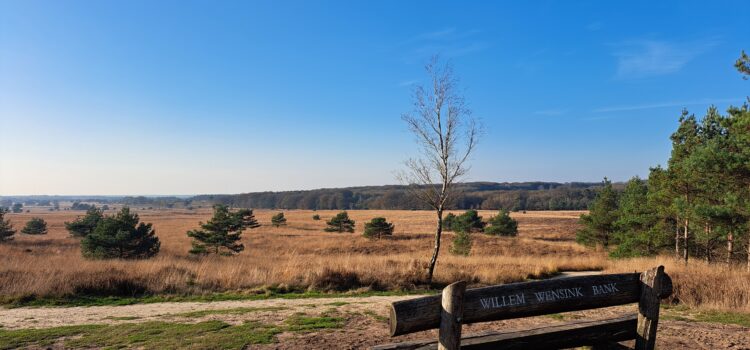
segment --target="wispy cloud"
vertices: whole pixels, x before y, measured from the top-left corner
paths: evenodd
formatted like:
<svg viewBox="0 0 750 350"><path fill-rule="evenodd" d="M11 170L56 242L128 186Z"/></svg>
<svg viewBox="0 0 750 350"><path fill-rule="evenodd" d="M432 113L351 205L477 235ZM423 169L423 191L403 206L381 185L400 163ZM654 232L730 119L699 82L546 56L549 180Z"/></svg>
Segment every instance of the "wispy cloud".
<svg viewBox="0 0 750 350"><path fill-rule="evenodd" d="M484 50L490 46L490 45L479 37L481 31L476 29L466 30L462 30L452 27L445 28L418 34L404 41L397 45L397 49L404 52L405 58L408 62L421 61L435 54L439 54L444 57L449 58L463 56Z"/></svg>
<svg viewBox="0 0 750 350"><path fill-rule="evenodd" d="M418 83L419 81L420 80L412 79L410 80L405 80L398 83L398 86L405 87L414 85Z"/></svg>
<svg viewBox="0 0 750 350"><path fill-rule="evenodd" d="M670 74L678 72L696 57L706 52L720 43L717 38L686 43L680 43L652 40L631 40L612 45L614 49L613 54L617 60L617 70L616 77L621 79L642 78Z"/></svg>
<svg viewBox="0 0 750 350"><path fill-rule="evenodd" d="M568 111L561 109L547 109L543 110L539 110L534 112L534 114L538 115L549 116L557 116L565 114Z"/></svg>
<svg viewBox="0 0 750 350"><path fill-rule="evenodd" d="M695 105L706 105L720 103L735 103L740 104L745 99L740 97L735 98L724 98L716 99L706 98L689 101L672 101L644 104L639 104L603 107L595 109L591 112L598 113L603 113L642 110L675 107L683 107Z"/></svg>

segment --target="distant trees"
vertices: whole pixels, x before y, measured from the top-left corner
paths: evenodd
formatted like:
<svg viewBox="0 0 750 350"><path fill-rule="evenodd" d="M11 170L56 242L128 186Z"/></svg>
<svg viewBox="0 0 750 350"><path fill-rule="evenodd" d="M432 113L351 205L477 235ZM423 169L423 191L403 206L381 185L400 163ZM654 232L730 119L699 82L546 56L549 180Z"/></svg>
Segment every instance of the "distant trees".
<svg viewBox="0 0 750 350"><path fill-rule="evenodd" d="M119 212L112 216L106 216L99 221L94 230L83 238L81 242L81 250L84 257L95 259L110 259L114 258L125 259L138 259L149 258L156 255L160 248L160 242L150 223L146 224L139 221L139 216L135 213L131 213L129 207L123 207Z"/></svg>
<svg viewBox="0 0 750 350"><path fill-rule="evenodd" d="M21 231L22 233L27 234L36 235L47 234L47 223L43 219L38 217L34 217L29 220Z"/></svg>
<svg viewBox="0 0 750 350"><path fill-rule="evenodd" d="M72 203L70 210L88 210L96 206L94 205L85 203L77 202L77 201Z"/></svg>
<svg viewBox="0 0 750 350"><path fill-rule="evenodd" d="M23 210L23 204L17 202L12 205L12 212L15 213L21 213Z"/></svg>
<svg viewBox="0 0 750 350"><path fill-rule="evenodd" d="M94 231L98 224L103 218L104 216L103 212L94 206L91 206L87 211L85 217L79 217L72 222L66 222L64 223L66 230L68 230L71 235L75 237L84 237Z"/></svg>
<svg viewBox="0 0 750 350"><path fill-rule="evenodd" d="M372 186L352 189L325 189L305 191L263 192L232 195L203 195L195 197L194 202L206 201L239 207L248 207L274 209L280 208L318 210L379 209L433 209L413 195L407 186ZM595 194L598 183L562 183L540 182L508 183L455 183L455 196L451 207L455 209L475 209L494 210L503 209L511 211L536 210L580 210L587 209Z"/></svg>
<svg viewBox="0 0 750 350"><path fill-rule="evenodd" d="M240 241L242 232L248 229L258 228L260 225L255 218L252 210L248 209L240 209L236 211L230 211L226 205L214 205L214 211L212 219L205 223L200 223L201 229L188 231L187 236L193 238L191 254L209 254L232 255L240 252L244 249L244 245Z"/></svg>
<svg viewBox="0 0 750 350"><path fill-rule="evenodd" d="M13 239L13 237L16 232L13 228L13 225L11 224L9 219L4 219L4 215L9 212L4 208L0 208L0 242L8 241Z"/></svg>
<svg viewBox="0 0 750 350"><path fill-rule="evenodd" d="M488 223L489 225L485 228L484 232L491 235L506 236L516 236L518 232L518 224L516 220L510 217L509 212L505 210L500 210L500 212L495 216L489 219Z"/></svg>
<svg viewBox="0 0 750 350"><path fill-rule="evenodd" d="M600 245L607 247L610 243L614 229L614 224L617 219L618 194L612 187L611 182L606 177L603 182L603 186L597 195L589 210L589 214L585 214L581 215L580 221L583 227L577 231L576 237L576 241L585 245Z"/></svg>
<svg viewBox="0 0 750 350"><path fill-rule="evenodd" d="M477 145L480 133L479 127L463 97L458 86L458 81L450 64L441 65L435 56L425 68L431 83L430 87L417 86L414 90L414 108L412 113L406 113L402 117L415 137L423 157L407 160L407 170L401 174L401 180L410 186L412 195L436 212L436 227L433 252L427 270L427 284L431 283L439 253L443 228L443 212L456 198L455 185L469 170L467 161Z"/></svg>
<svg viewBox="0 0 750 350"><path fill-rule="evenodd" d="M337 232L341 233L346 232L354 232L355 225L355 221L349 218L348 214L345 210L339 213L329 221L326 222L327 226L324 231L331 232Z"/></svg>
<svg viewBox="0 0 750 350"><path fill-rule="evenodd" d="M321 219L320 215L316 214L315 213L312 217L312 219L317 221L320 220L321 220Z"/></svg>
<svg viewBox="0 0 750 350"><path fill-rule="evenodd" d="M394 229L394 224L387 222L386 218L381 217L377 217L366 223L365 224L364 236L368 238L375 238L379 239L385 236L392 236Z"/></svg>
<svg viewBox="0 0 750 350"><path fill-rule="evenodd" d="M284 212L279 212L279 213L272 216L271 220L274 227L279 227L285 225L287 220L284 216Z"/></svg>

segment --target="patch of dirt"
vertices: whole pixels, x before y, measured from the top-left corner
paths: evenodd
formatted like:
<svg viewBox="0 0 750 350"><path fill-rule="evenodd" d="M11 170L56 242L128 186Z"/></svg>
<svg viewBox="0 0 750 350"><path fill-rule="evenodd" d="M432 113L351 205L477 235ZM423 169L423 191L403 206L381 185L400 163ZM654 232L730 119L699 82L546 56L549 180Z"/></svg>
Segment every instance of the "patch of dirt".
<svg viewBox="0 0 750 350"><path fill-rule="evenodd" d="M278 343L252 346L253 349L361 349L380 344L421 339L437 339L437 332L433 330L393 338L389 337L387 324L388 308L391 302L411 298L415 296L381 296L376 297L301 299L292 300L276 299L253 301L226 301L205 303L191 302L144 304L123 306L106 306L55 308L32 308L0 309L0 323L4 329L41 328L80 324L110 324L153 321L184 322L195 322L212 319L237 324L250 320L271 324L280 324L296 313L315 315L333 312L347 320L344 328L307 333L283 333L278 336ZM750 328L733 325L697 322L662 320L659 325L657 344L660 349L750 349ZM581 318L606 318L637 311L635 304L617 307L536 317L468 325L464 329L464 335L493 330L521 329L553 324ZM224 310L243 308L255 310L246 312L206 314L196 317L186 317L178 314L208 310Z"/></svg>

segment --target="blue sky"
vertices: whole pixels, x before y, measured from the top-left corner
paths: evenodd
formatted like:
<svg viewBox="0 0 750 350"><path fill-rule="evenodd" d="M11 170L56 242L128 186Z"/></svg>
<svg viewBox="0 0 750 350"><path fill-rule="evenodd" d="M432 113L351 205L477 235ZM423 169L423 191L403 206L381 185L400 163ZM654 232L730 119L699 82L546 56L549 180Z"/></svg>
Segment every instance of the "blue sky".
<svg viewBox="0 0 750 350"><path fill-rule="evenodd" d="M750 93L750 82L743 81L731 66L742 48L750 51L750 34L743 2L549 1L522 2L284 1L0 1L0 194L168 194L229 193L397 183L393 175L417 149L399 115L410 110L410 86L424 79L423 64L436 52L452 61L475 116L482 118L487 131L472 161L471 181L598 181L605 176L620 181L635 175L647 176L649 167L667 162L671 135L683 106L700 115L713 103L723 110L730 104L740 104Z"/></svg>

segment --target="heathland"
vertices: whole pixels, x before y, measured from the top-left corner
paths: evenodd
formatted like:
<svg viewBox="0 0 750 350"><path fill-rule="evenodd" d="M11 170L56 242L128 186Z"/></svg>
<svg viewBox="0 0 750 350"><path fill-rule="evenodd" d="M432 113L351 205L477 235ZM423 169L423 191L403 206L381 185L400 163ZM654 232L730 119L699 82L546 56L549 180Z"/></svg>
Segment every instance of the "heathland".
<svg viewBox="0 0 750 350"><path fill-rule="evenodd" d="M251 299L272 296L292 297L338 295L345 293L366 295L423 292L459 280L466 280L476 286L546 278L568 271L633 272L662 264L675 281L675 292L669 303L705 310L750 312L750 273L743 268L708 264L693 260L687 265L669 256L612 260L604 251L582 246L574 241L581 211L514 212L511 216L518 221L518 237L501 237L472 233L473 247L469 256L453 255L443 248L432 287L425 286L425 268L431 253L435 218L433 212L394 210L353 210L348 213L356 223L355 233L324 233L325 221L336 215L337 211L288 210L284 212L288 224L278 227L271 226L271 219L278 211L256 210L255 215L262 226L243 232L245 250L235 256L190 256L191 241L186 233L212 217L210 209L171 209L137 210L142 222L152 223L161 243L161 250L156 257L144 260L90 260L82 257L78 238L71 237L63 224L85 213L81 211L58 211L29 207L30 212L5 214L17 228L33 217L42 217L47 223L48 235L17 234L15 239L0 245L0 294L5 305L120 303L178 300ZM393 237L374 240L363 237L364 223L380 215L396 225ZM479 211L486 221L496 211ZM449 231L443 239L446 247L454 236Z"/></svg>

